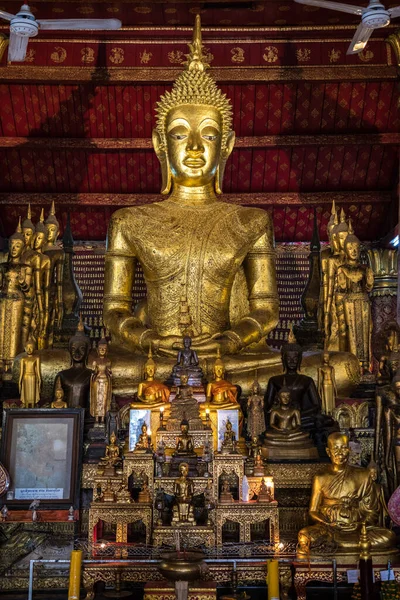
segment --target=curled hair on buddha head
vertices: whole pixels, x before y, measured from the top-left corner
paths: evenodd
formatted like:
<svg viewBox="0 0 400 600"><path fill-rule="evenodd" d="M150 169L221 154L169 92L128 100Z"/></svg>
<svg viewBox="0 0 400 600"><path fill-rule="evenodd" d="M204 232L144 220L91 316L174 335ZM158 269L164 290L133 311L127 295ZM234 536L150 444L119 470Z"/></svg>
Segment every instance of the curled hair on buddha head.
<svg viewBox="0 0 400 600"><path fill-rule="evenodd" d="M53 199L51 206L49 214L45 222L45 225L49 225L51 224L56 225L59 230L59 223L56 217L55 212L55 204Z"/></svg>
<svg viewBox="0 0 400 600"><path fill-rule="evenodd" d="M345 240L344 245L344 249L346 249L347 245L351 243L354 243L361 244L360 240L358 238L354 233L354 229L353 228L351 219L349 219L349 223L348 234Z"/></svg>
<svg viewBox="0 0 400 600"><path fill-rule="evenodd" d="M333 231L333 233L348 232L349 230L349 226L347 222L346 221L346 216L343 208L342 207L340 214L340 222L334 226Z"/></svg>
<svg viewBox="0 0 400 600"><path fill-rule="evenodd" d="M44 222L44 210L42 207L39 220L35 228L35 233L46 233L46 228Z"/></svg>
<svg viewBox="0 0 400 600"><path fill-rule="evenodd" d="M22 223L22 228L25 229L30 229L33 231L35 231L35 227L31 219L32 218L31 211L31 207L29 203L28 205L27 211L27 215L26 217Z"/></svg>
<svg viewBox="0 0 400 600"><path fill-rule="evenodd" d="M291 390L286 384L285 379L283 385L280 389L278 393L278 396L283 393L289 393L291 396Z"/></svg>

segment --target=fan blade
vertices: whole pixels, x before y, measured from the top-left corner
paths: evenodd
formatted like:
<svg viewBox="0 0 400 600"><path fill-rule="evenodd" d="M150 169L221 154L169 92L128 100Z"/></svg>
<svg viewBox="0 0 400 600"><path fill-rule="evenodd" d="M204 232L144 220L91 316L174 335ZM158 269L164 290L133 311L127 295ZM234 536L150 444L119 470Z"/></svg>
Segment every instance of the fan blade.
<svg viewBox="0 0 400 600"><path fill-rule="evenodd" d="M365 47L370 37L374 30L375 29L367 27L361 22L356 31L353 38L351 43L347 51L346 55L355 54L361 52Z"/></svg>
<svg viewBox="0 0 400 600"><path fill-rule="evenodd" d="M116 19L69 19L39 20L38 18L37 22L41 29L50 30L116 30L121 28L122 24L120 20Z"/></svg>
<svg viewBox="0 0 400 600"><path fill-rule="evenodd" d="M14 62L22 62L25 60L27 48L29 40L29 36L21 36L14 32L10 32L9 43L8 56L8 60Z"/></svg>
<svg viewBox="0 0 400 600"><path fill-rule="evenodd" d="M396 6L398 7L390 8L389 7L388 11L390 15L391 18L395 18L400 16L400 6Z"/></svg>
<svg viewBox="0 0 400 600"><path fill-rule="evenodd" d="M361 16L364 9L360 7L353 5L337 2L326 0L295 0L295 2L306 5L314 6L328 9L335 10L347 13Z"/></svg>
<svg viewBox="0 0 400 600"><path fill-rule="evenodd" d="M17 16L2 10L0 10L0 18L10 21L11 21L15 16Z"/></svg>

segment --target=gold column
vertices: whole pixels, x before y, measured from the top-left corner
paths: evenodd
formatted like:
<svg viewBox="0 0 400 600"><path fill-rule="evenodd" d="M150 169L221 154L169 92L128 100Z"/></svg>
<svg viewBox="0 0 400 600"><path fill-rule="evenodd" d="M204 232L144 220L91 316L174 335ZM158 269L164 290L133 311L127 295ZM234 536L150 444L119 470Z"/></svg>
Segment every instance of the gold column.
<svg viewBox="0 0 400 600"><path fill-rule="evenodd" d="M79 600L80 596L81 578L82 556L82 550L74 550L71 552L70 563L70 576L69 581L68 600Z"/></svg>

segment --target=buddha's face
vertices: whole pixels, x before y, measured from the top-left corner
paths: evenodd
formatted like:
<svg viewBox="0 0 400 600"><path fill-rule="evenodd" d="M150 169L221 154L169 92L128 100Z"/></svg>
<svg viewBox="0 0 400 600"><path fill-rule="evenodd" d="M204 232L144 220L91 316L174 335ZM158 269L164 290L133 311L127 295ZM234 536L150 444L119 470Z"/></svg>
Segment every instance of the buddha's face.
<svg viewBox="0 0 400 600"><path fill-rule="evenodd" d="M287 406L290 404L290 393L288 392L281 392L279 396L280 402L282 405Z"/></svg>
<svg viewBox="0 0 400 600"><path fill-rule="evenodd" d="M166 133L168 157L173 180L180 185L191 187L205 186L214 179L218 165L220 161L222 132L222 121L219 111L213 107L202 105L183 105L172 109L168 115L166 122Z"/></svg>
<svg viewBox="0 0 400 600"><path fill-rule="evenodd" d="M155 366L150 364L145 366L145 375L147 379L152 378L153 378L155 373Z"/></svg>
<svg viewBox="0 0 400 600"><path fill-rule="evenodd" d="M346 239L348 235L348 232L346 231L340 231L336 234L337 236L340 248L340 250L344 250L344 244Z"/></svg>
<svg viewBox="0 0 400 600"><path fill-rule="evenodd" d="M328 225L327 229L328 239L330 244L332 244L333 240L333 235L334 223L330 224L332 225Z"/></svg>
<svg viewBox="0 0 400 600"><path fill-rule="evenodd" d="M326 363L326 366L329 362L329 354L330 353L324 352L323 357L323 361L325 365Z"/></svg>
<svg viewBox="0 0 400 600"><path fill-rule="evenodd" d="M32 228L28 227L23 227L22 231L25 242L25 245L31 247L32 245L33 238L34 232Z"/></svg>
<svg viewBox="0 0 400 600"><path fill-rule="evenodd" d="M183 385L187 385L188 381L188 376L186 374L182 374L180 378L181 380L181 384Z"/></svg>
<svg viewBox="0 0 400 600"><path fill-rule="evenodd" d="M179 471L182 476L187 477L188 475L189 469L187 464L185 463L181 463L179 466Z"/></svg>
<svg viewBox="0 0 400 600"><path fill-rule="evenodd" d="M58 388L55 393L55 400L59 402L63 401L64 395L64 393L62 389L60 388Z"/></svg>
<svg viewBox="0 0 400 600"><path fill-rule="evenodd" d="M337 437L336 436L332 439L328 439L328 446L326 449L326 451L331 460L334 465L340 466L346 464L348 459L349 453L349 445L347 436L343 436Z"/></svg>
<svg viewBox="0 0 400 600"><path fill-rule="evenodd" d="M24 247L24 243L22 240L18 239L12 239L10 243L9 253L12 258L19 258L21 255Z"/></svg>
<svg viewBox="0 0 400 600"><path fill-rule="evenodd" d="M46 240L46 237L44 232L43 232L40 231L35 233L33 241L33 248L37 250L38 249L42 248Z"/></svg>
<svg viewBox="0 0 400 600"><path fill-rule="evenodd" d="M298 352L293 350L291 351L287 351L283 356L283 360L286 367L287 371L296 371L298 367L301 358Z"/></svg>
<svg viewBox="0 0 400 600"><path fill-rule="evenodd" d="M340 251L340 247L339 238L337 233L332 233L331 240L332 249L334 254L339 253Z"/></svg>
<svg viewBox="0 0 400 600"><path fill-rule="evenodd" d="M29 356L33 354L34 350L34 345L33 343L28 341L26 344L25 349L25 351Z"/></svg>
<svg viewBox="0 0 400 600"><path fill-rule="evenodd" d="M144 423L141 428L141 430L143 434L147 434L147 425Z"/></svg>
<svg viewBox="0 0 400 600"><path fill-rule="evenodd" d="M57 226L51 223L46 226L47 232L47 241L51 243L55 243L57 239L59 231Z"/></svg>
<svg viewBox="0 0 400 600"><path fill-rule="evenodd" d="M192 342L190 337L189 336L185 336L183 340L184 348L186 349L190 349L191 345Z"/></svg>
<svg viewBox="0 0 400 600"><path fill-rule="evenodd" d="M224 373L224 369L223 365L216 365L214 368L214 373L216 378L223 378Z"/></svg>
<svg viewBox="0 0 400 600"><path fill-rule="evenodd" d="M75 341L71 343L70 348L70 352L72 360L76 362L81 362L85 360L87 356L88 350L89 349L88 344L84 341Z"/></svg>
<svg viewBox="0 0 400 600"><path fill-rule="evenodd" d="M345 248L346 254L350 260L358 260L360 256L360 244L357 242L350 242L348 243L347 243Z"/></svg>
<svg viewBox="0 0 400 600"><path fill-rule="evenodd" d="M98 349L98 353L100 357L105 357L105 356L107 353L107 344L99 344Z"/></svg>
<svg viewBox="0 0 400 600"><path fill-rule="evenodd" d="M226 429L229 433L232 429L232 425L230 421L227 421L226 425Z"/></svg>
<svg viewBox="0 0 400 600"><path fill-rule="evenodd" d="M181 426L181 430L182 434L187 435L188 433L189 428L187 424L182 424Z"/></svg>

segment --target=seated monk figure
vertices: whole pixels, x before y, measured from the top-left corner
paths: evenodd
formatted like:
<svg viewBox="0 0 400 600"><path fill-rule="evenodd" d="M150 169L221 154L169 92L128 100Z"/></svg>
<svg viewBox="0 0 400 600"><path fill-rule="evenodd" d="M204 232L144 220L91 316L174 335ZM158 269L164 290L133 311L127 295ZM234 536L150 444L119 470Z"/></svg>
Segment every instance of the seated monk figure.
<svg viewBox="0 0 400 600"><path fill-rule="evenodd" d="M333 544L336 553L342 553L359 555L359 542L361 526L365 522L372 552L390 551L394 549L396 538L394 533L380 524L382 510L381 503L381 496L378 492L378 488L369 468L349 466L349 438L338 431L329 435L327 453L332 463L314 477L309 512L310 517L316 524L303 528L298 535L298 555L303 556L313 552L317 553Z"/></svg>
<svg viewBox="0 0 400 600"><path fill-rule="evenodd" d="M157 351L159 377L164 382L170 376L182 338L180 311L183 287L194 334L191 347L201 359L212 358L220 347L233 384L239 384L246 396L249 392L257 371L260 384L266 387L269 377L282 372L279 354L267 347L265 339L278 323L279 305L276 280L273 224L267 211L219 200L226 163L234 147L235 137L232 127L232 105L208 73L201 39L200 16L197 15L193 39L184 69L172 87L160 100L157 107L157 122L153 134L153 145L161 166L162 184L161 194L168 196L165 200L145 205L122 208L113 213L108 229L105 271L103 320L112 337L109 356L113 366L113 390L116 395L131 395L141 380L146 354L150 345ZM336 374L339 395L344 395L356 387L359 368L356 358L348 354L335 353L330 360ZM142 269L147 290L147 299L132 308L132 291L135 281L135 270L139 263ZM320 361L319 353L305 357L303 369L315 378ZM43 378L48 377L47 362L43 356ZM209 366L203 374L209 381L213 374Z"/></svg>

